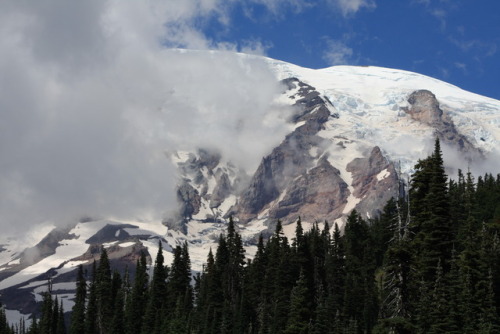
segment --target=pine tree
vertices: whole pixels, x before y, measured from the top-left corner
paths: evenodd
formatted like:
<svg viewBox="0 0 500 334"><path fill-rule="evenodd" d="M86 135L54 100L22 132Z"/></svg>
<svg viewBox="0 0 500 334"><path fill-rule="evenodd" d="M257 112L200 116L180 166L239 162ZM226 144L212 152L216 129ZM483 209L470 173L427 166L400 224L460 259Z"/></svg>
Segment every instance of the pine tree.
<svg viewBox="0 0 500 334"><path fill-rule="evenodd" d="M51 328L50 332L53 334L55 334L57 330L59 314L59 303L57 295L56 296L53 301L52 319L51 322Z"/></svg>
<svg viewBox="0 0 500 334"><path fill-rule="evenodd" d="M268 257L269 261L266 271L266 275L270 301L268 302L270 322L269 327L270 333L280 333L286 327L290 303L290 294L297 277L293 275L292 265L292 252L287 239L283 232L282 224L278 220L275 232L268 243L269 251Z"/></svg>
<svg viewBox="0 0 500 334"><path fill-rule="evenodd" d="M124 306L125 298L124 289L120 288L117 292L115 300L113 316L111 327L111 332L109 333L116 334L121 334L125 333L124 318Z"/></svg>
<svg viewBox="0 0 500 334"><path fill-rule="evenodd" d="M378 312L378 307L376 299L377 294L375 284L374 266L375 262L374 254L370 246L371 243L367 224L354 209L349 216L345 228L344 240L346 259L346 274L343 313L344 318L354 320L360 326L360 330L368 331L369 332L374 325Z"/></svg>
<svg viewBox="0 0 500 334"><path fill-rule="evenodd" d="M338 224L335 224L330 250L326 260L326 266L327 282L329 282L328 290L328 294L331 299L332 306L334 313L339 315L343 312L344 298L346 293L345 288L346 273L345 260L345 253L343 240L342 240Z"/></svg>
<svg viewBox="0 0 500 334"><path fill-rule="evenodd" d="M75 304L72 309L71 318L70 334L83 334L85 331L85 305L87 293L87 284L85 278L83 267L82 265L79 265L78 269L76 287Z"/></svg>
<svg viewBox="0 0 500 334"><path fill-rule="evenodd" d="M267 265L267 255L266 253L262 233L259 237L257 245L257 250L253 260L247 265L247 269L245 277L245 284L244 284L246 299L246 308L248 311L249 324L254 331L256 331L258 327L258 319L264 315L260 314L264 301L264 299L262 295L265 281L265 273Z"/></svg>
<svg viewBox="0 0 500 334"><path fill-rule="evenodd" d="M428 190L423 201L426 208L426 219L421 222L421 229L416 237L421 241L421 246L418 260L420 264L420 271L426 282L433 282L435 278L436 270L438 262L440 261L445 275L448 271L451 254L453 238L449 211L449 207L447 185L447 177L444 171L442 156L439 140L436 139L434 152L430 158L430 163L428 172L430 177L428 181Z"/></svg>
<svg viewBox="0 0 500 334"><path fill-rule="evenodd" d="M1 302L0 305L0 334L11 334L12 331L11 330L7 321L5 310L2 306Z"/></svg>
<svg viewBox="0 0 500 334"><path fill-rule="evenodd" d="M299 278L291 292L290 303L290 310L286 328L283 333L286 334L309 334L311 319L312 316L310 311L312 306L311 303L312 299L307 288L307 283L303 272L301 272Z"/></svg>
<svg viewBox="0 0 500 334"><path fill-rule="evenodd" d="M191 268L187 242L185 242L181 248L181 246L177 246L174 251L174 258L169 275L167 285L168 300L166 306L166 310L168 315L164 324L164 328L172 328L173 325L168 322L172 322L175 323L176 331L180 330L178 325L185 326L187 325L187 321L193 306L193 292L191 284ZM186 327L185 327L181 330L186 330Z"/></svg>
<svg viewBox="0 0 500 334"><path fill-rule="evenodd" d="M93 334L97 333L97 325L96 321L97 315L97 300L96 277L97 273L96 264L94 260L92 268L92 281L89 287L88 301L85 316L85 334Z"/></svg>
<svg viewBox="0 0 500 334"><path fill-rule="evenodd" d="M385 294L381 312L383 321L382 326L396 333L412 333L413 329L410 322L411 315L410 296L410 278L412 257L409 245L409 217L404 218L399 203L394 201L395 212L392 212L392 216L387 214L386 219L392 222L389 230L392 230L393 236L389 243L389 247L385 253L385 260L384 269L385 273L384 282L384 290Z"/></svg>
<svg viewBox="0 0 500 334"><path fill-rule="evenodd" d="M125 314L125 330L127 334L135 334L140 333L142 325L142 320L147 303L148 278L146 256L142 251L141 255L136 265L135 278L133 287L129 297L127 298Z"/></svg>
<svg viewBox="0 0 500 334"><path fill-rule="evenodd" d="M65 322L63 305L62 300L59 308L57 311L58 316L57 319L56 325L55 334L66 334L66 329Z"/></svg>
<svg viewBox="0 0 500 334"><path fill-rule="evenodd" d="M106 249L102 248L95 282L96 288L97 321L97 326L100 334L106 334L110 333L113 316L113 307L114 305L110 264L109 261Z"/></svg>
<svg viewBox="0 0 500 334"><path fill-rule="evenodd" d="M28 334L39 334L40 332L39 324L36 318L37 317L34 317L27 333Z"/></svg>
<svg viewBox="0 0 500 334"><path fill-rule="evenodd" d="M430 327L428 333L431 334L443 333L447 333L449 329L448 318L450 314L449 305L447 301L447 295L446 291L447 281L446 283L440 261L438 263L436 274L436 279L431 296L430 310L429 314L429 319Z"/></svg>
<svg viewBox="0 0 500 334"><path fill-rule="evenodd" d="M149 298L144 318L144 322L142 328L142 333L147 334L154 333L159 330L158 325L161 324L162 310L165 310L165 303L167 299L167 271L164 265L164 261L162 244L160 239L158 246L159 246L154 268L152 282L151 280Z"/></svg>

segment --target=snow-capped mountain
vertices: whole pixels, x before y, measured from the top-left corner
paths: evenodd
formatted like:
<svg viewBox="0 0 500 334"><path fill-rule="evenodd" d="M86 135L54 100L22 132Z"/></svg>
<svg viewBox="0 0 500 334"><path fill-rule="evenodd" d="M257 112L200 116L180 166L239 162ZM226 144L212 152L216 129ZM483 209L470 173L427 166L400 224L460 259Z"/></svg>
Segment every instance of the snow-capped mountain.
<svg viewBox="0 0 500 334"><path fill-rule="evenodd" d="M20 244L13 239L0 240L0 298L7 308L10 319L34 312L35 302L41 300L40 294L50 285L53 293L58 295L66 310L71 310L76 266L82 264L89 268L99 255L101 246L107 247L113 268L124 270L127 266L131 274L140 251L146 251L150 257L156 254L160 241L167 252L166 263L171 263L171 250L180 242L188 241L193 270L200 270L210 247L215 248L218 235L224 231L229 216L235 217L250 257L254 253L256 236L271 230L278 219L284 221L286 234L293 235L295 221L300 217L305 225L324 220L342 225L344 217L354 208L367 218L374 217L386 201L400 193L399 180L409 176L417 160L429 154L436 136L441 139L450 175L456 166L476 168L481 171L489 166L497 168L499 161L497 148L500 137L500 101L473 94L441 81L411 72L374 67L337 66L317 71L270 59L265 59L282 85L282 94L276 97L275 108L288 108L290 130L281 143L264 156L254 172L229 160L216 150L201 147L195 152L178 151L169 153L169 157L178 168L179 180L176 196L179 202L178 214L167 217L163 222L122 221L110 219L83 220L65 228L57 228L51 231L41 230L31 244ZM242 61L255 57L242 55Z"/></svg>

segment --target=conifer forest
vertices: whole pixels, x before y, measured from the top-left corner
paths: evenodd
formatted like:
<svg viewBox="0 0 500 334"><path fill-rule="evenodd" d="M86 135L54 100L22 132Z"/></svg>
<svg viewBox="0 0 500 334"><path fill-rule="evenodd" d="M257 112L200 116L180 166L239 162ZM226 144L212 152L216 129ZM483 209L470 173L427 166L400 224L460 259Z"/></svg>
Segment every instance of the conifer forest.
<svg viewBox="0 0 500 334"><path fill-rule="evenodd" d="M428 158L419 161L408 185L401 183L401 198L392 199L382 208L378 217L365 221L357 211L351 211L343 230L326 222L316 222L310 230L304 231L299 217L294 238L284 237L282 222L276 221L273 235L259 237L257 252L251 260L247 260L241 237L232 219L228 223L227 232L220 236L217 248L209 252L202 272L193 274L191 270L188 243L174 248L174 260L169 265L165 263L161 244L152 270L148 270L145 253L137 262L134 274L118 273L124 268L111 268L105 248L91 271L86 273L80 265L76 280L75 304L70 314L63 314L61 303L48 292L44 294L39 313L30 323L8 324L3 309L0 314L0 334L142 334L296 334L387 333L500 333L500 175L489 174L477 176L461 171L452 179L445 173L440 145L437 139L434 151Z"/></svg>

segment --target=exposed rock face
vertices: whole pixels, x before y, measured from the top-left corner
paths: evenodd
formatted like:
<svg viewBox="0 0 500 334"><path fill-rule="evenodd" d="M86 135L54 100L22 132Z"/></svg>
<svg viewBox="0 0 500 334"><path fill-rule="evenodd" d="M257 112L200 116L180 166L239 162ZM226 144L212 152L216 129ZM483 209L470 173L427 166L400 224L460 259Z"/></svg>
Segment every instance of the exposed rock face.
<svg viewBox="0 0 500 334"><path fill-rule="evenodd" d="M193 215L197 214L200 209L201 198L199 192L191 186L186 179L179 187L177 191L177 197L181 205L180 212L182 216L187 219L191 219Z"/></svg>
<svg viewBox="0 0 500 334"><path fill-rule="evenodd" d="M135 226L130 225L126 224L120 225L110 225L108 224L86 241L86 243L93 244L100 244L115 241L121 241L130 239L130 234L123 229L126 228L135 228Z"/></svg>
<svg viewBox="0 0 500 334"><path fill-rule="evenodd" d="M307 170L313 166L314 159L308 151L313 147L319 147L323 139L315 135L331 115L326 105L327 101L320 97L313 87L292 78L284 81L289 88L298 88L298 93L291 98L296 99L295 105L299 110L294 119L297 123L302 122L279 146L274 149L270 155L264 157L255 174L252 178L249 187L242 193L239 203L233 211L237 213L238 217L241 221L248 221L252 219L267 206L271 204L291 183L296 178L305 174Z"/></svg>
<svg viewBox="0 0 500 334"><path fill-rule="evenodd" d="M219 169L216 173L215 177L216 185L210 197L210 208L215 208L219 207L224 200L231 194L233 190L228 174Z"/></svg>
<svg viewBox="0 0 500 334"><path fill-rule="evenodd" d="M353 179L352 184L353 190L353 195L357 198L361 199L357 205L357 209L365 218L374 217L381 212L377 210L382 208L391 197L397 197L399 192L398 181L398 177L394 165L384 157L379 147L375 146L368 157L355 159L347 165L347 171L351 173Z"/></svg>
<svg viewBox="0 0 500 334"><path fill-rule="evenodd" d="M436 129L436 134L442 142L458 147L460 151L467 154L468 158L473 158L474 156L481 155L481 152L477 149L468 141L466 137L458 132L450 116L443 112L435 95L431 92L427 90L419 90L414 92L408 97L408 101L410 104L410 108L402 108L407 113L414 119L430 126Z"/></svg>
<svg viewBox="0 0 500 334"><path fill-rule="evenodd" d="M349 194L348 185L341 179L339 170L331 166L325 156L319 161L318 166L313 168L305 174L295 179L285 191L284 197L270 210L269 215L275 219L282 219L286 221L291 221L296 220L299 216L306 221L313 221L319 217L332 221L340 216L345 205Z"/></svg>
<svg viewBox="0 0 500 334"><path fill-rule="evenodd" d="M439 124L443 115L443 111L439 108L439 104L434 94L427 90L419 90L414 92L408 97L408 101L412 107L405 111L411 115L414 119L431 126L435 126Z"/></svg>
<svg viewBox="0 0 500 334"><path fill-rule="evenodd" d="M179 213L179 217L171 218L163 223L172 228L185 230L185 222L193 218L208 221L217 221L223 215L219 207L229 196L235 195L240 182L247 179L241 170L236 169L232 164L221 160L221 155L217 152L204 149L200 149L195 153L188 153L184 161L178 163L179 170L183 178L181 183L177 186L177 197L180 204ZM199 214L201 214L197 217L193 217Z"/></svg>

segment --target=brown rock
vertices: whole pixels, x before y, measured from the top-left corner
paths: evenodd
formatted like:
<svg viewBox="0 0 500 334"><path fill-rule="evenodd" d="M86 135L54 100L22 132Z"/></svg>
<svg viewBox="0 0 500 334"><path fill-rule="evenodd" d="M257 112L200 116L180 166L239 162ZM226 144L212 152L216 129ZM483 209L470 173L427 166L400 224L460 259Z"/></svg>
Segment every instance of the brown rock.
<svg viewBox="0 0 500 334"><path fill-rule="evenodd" d="M399 188L399 183L397 174L394 165L384 157L379 147L377 146L373 148L368 157L355 159L347 165L347 171L352 173L353 180L352 185L354 189L353 195L362 200L356 205L356 209L364 218L374 217L379 213L379 209L383 208L386 203L390 198L398 196Z"/></svg>

